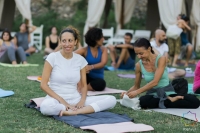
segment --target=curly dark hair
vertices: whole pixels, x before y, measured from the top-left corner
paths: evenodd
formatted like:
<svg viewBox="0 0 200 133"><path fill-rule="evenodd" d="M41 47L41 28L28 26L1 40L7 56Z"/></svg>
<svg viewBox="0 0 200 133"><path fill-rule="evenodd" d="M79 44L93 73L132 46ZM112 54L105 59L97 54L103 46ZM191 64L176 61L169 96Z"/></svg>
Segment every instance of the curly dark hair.
<svg viewBox="0 0 200 133"><path fill-rule="evenodd" d="M96 28L92 28L89 30L88 31L85 36L85 42L86 42L88 46L95 47L97 45L97 41L101 39L103 36L102 29Z"/></svg>

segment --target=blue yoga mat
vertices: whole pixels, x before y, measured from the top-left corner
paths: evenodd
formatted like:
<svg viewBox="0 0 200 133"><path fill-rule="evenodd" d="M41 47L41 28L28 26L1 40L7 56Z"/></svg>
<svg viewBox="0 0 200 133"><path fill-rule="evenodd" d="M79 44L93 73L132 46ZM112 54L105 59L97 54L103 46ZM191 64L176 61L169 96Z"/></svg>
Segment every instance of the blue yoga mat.
<svg viewBox="0 0 200 133"><path fill-rule="evenodd" d="M4 90L0 88L0 99L1 97L5 97L10 96L15 94L13 93L15 92L11 91Z"/></svg>
<svg viewBox="0 0 200 133"><path fill-rule="evenodd" d="M124 122L130 122L135 120L129 117L125 114L116 114L111 112L105 111L103 112L99 112L88 114L80 114L72 116L61 116L61 117L54 115L56 116L50 116L52 117L56 120L64 122L74 127L88 126L92 125L105 124L119 123ZM28 104L25 104L25 107L29 108L33 108L38 110L39 112L40 110L40 108L37 108L36 102L32 101Z"/></svg>
<svg viewBox="0 0 200 133"><path fill-rule="evenodd" d="M104 70L113 71L125 71L134 70L132 71L136 70L134 68L130 69L116 69L112 66L106 66L105 65Z"/></svg>

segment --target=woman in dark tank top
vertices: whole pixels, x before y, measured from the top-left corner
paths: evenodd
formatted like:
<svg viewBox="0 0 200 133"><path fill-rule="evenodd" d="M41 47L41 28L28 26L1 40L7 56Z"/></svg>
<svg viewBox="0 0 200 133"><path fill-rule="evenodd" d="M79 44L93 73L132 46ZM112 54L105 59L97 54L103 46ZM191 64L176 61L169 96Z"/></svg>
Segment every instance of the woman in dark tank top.
<svg viewBox="0 0 200 133"><path fill-rule="evenodd" d="M44 59L45 58L46 58L48 54L53 53L51 52L55 52L59 50L60 50L59 41L59 39L57 33L57 29L54 25L50 30L51 30L51 34L50 35L46 37L45 43L46 47L44 51L45 53Z"/></svg>

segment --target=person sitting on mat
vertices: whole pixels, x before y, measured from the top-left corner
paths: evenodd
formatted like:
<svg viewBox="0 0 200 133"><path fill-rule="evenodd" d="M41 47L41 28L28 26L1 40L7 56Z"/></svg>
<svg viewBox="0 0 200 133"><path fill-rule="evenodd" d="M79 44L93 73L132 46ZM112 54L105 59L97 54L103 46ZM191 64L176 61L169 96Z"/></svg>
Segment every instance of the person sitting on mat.
<svg viewBox="0 0 200 133"><path fill-rule="evenodd" d="M112 66L117 69L117 68L122 69L134 69L135 65L135 53L133 48L133 44L131 42L132 38L132 34L130 33L126 33L124 37L125 44L112 45L108 45L107 48L108 48L110 52L110 56L112 61ZM120 50L120 54L118 57L116 50Z"/></svg>
<svg viewBox="0 0 200 133"><path fill-rule="evenodd" d="M52 28L51 26L51 34L50 35L46 37L45 42L46 47L44 51L45 54L44 59L48 56L47 55L53 52L55 52L59 50L58 45L59 47L59 38L57 34L57 29L54 25Z"/></svg>
<svg viewBox="0 0 200 133"><path fill-rule="evenodd" d="M169 81L167 69L166 64L167 64L166 57L159 55L155 54L148 40L144 38L139 38L134 44L134 49L137 56L140 60L136 63L136 67L135 74L136 74L135 83L128 91L121 94L122 98L124 94L128 95L129 98L133 98L142 93L147 91L147 94L139 98L140 102L140 106L143 108L198 108L200 104L200 103L199 99L192 95L186 94L183 95L175 94L168 96L167 97L166 91L174 91L173 87ZM140 85L142 78L142 73L147 84L142 87L140 87Z"/></svg>
<svg viewBox="0 0 200 133"><path fill-rule="evenodd" d="M75 53L82 55L86 60L88 63L87 68L86 66L87 78L88 90L91 91L102 91L105 89L106 85L106 83L104 79L104 67L106 64L108 59L107 50L103 45L104 38L103 35L102 30L98 28L92 28L87 32L85 36L85 40L88 46L81 48L75 51Z"/></svg>
<svg viewBox="0 0 200 133"><path fill-rule="evenodd" d="M2 40L0 40L0 62L5 63L10 63L14 65L16 65L18 63L22 62L23 64L27 64L26 57L25 53L22 47L18 47L16 48L14 44L11 40L12 39L10 31L6 30L4 30L1 37Z"/></svg>
<svg viewBox="0 0 200 133"><path fill-rule="evenodd" d="M195 73L194 80L193 89L194 93L200 94L200 61L198 61L198 62L195 69Z"/></svg>
<svg viewBox="0 0 200 133"><path fill-rule="evenodd" d="M24 23L22 23L19 28L20 28L20 31L16 33L15 37L14 38L14 44L18 47L22 47L24 50L27 56L29 56L31 54L36 52L36 48L32 46L29 46L30 40L31 40L30 36L30 32L31 34L35 29L36 31L36 26L28 26ZM30 30L28 29L31 28Z"/></svg>
<svg viewBox="0 0 200 133"><path fill-rule="evenodd" d="M116 98L110 95L92 96L87 96L87 88L86 75L87 61L80 55L73 52L74 48L79 42L80 38L77 30L71 26L69 26L61 32L59 37L62 48L61 50L53 53L49 54L45 62L43 71L42 75L41 88L47 95L42 103L41 102L40 109L41 113L45 115L58 115L62 116L65 115L69 115L86 114L106 110L114 107L116 103ZM81 95L78 91L77 84L80 80L82 82Z"/></svg>
<svg viewBox="0 0 200 133"><path fill-rule="evenodd" d="M155 32L155 39L151 41L151 46L152 46L155 53L158 54L159 54L166 57L167 62L168 60L169 55L168 57L169 48L168 46L165 42L166 38L166 35L164 31L160 29L157 29ZM184 77L186 73L185 70L181 69L173 68L169 68L168 66L167 70L168 68L168 75L170 79L172 79L180 77Z"/></svg>

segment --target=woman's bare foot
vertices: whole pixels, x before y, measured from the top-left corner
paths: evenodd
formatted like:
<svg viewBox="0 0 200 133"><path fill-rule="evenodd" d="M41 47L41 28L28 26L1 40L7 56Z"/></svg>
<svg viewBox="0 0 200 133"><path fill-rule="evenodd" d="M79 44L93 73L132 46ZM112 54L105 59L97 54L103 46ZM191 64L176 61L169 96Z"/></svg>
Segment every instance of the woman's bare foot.
<svg viewBox="0 0 200 133"><path fill-rule="evenodd" d="M68 116L77 115L76 111L70 110L66 111L62 110L62 112L61 110L59 114L60 118L62 116Z"/></svg>
<svg viewBox="0 0 200 133"><path fill-rule="evenodd" d="M24 64L28 64L25 60L23 63Z"/></svg>
<svg viewBox="0 0 200 133"><path fill-rule="evenodd" d="M170 97L168 95L168 99L172 102L174 102L180 99L184 99L184 96L180 96Z"/></svg>
<svg viewBox="0 0 200 133"><path fill-rule="evenodd" d="M12 65L16 65L18 63L16 61L12 61Z"/></svg>

